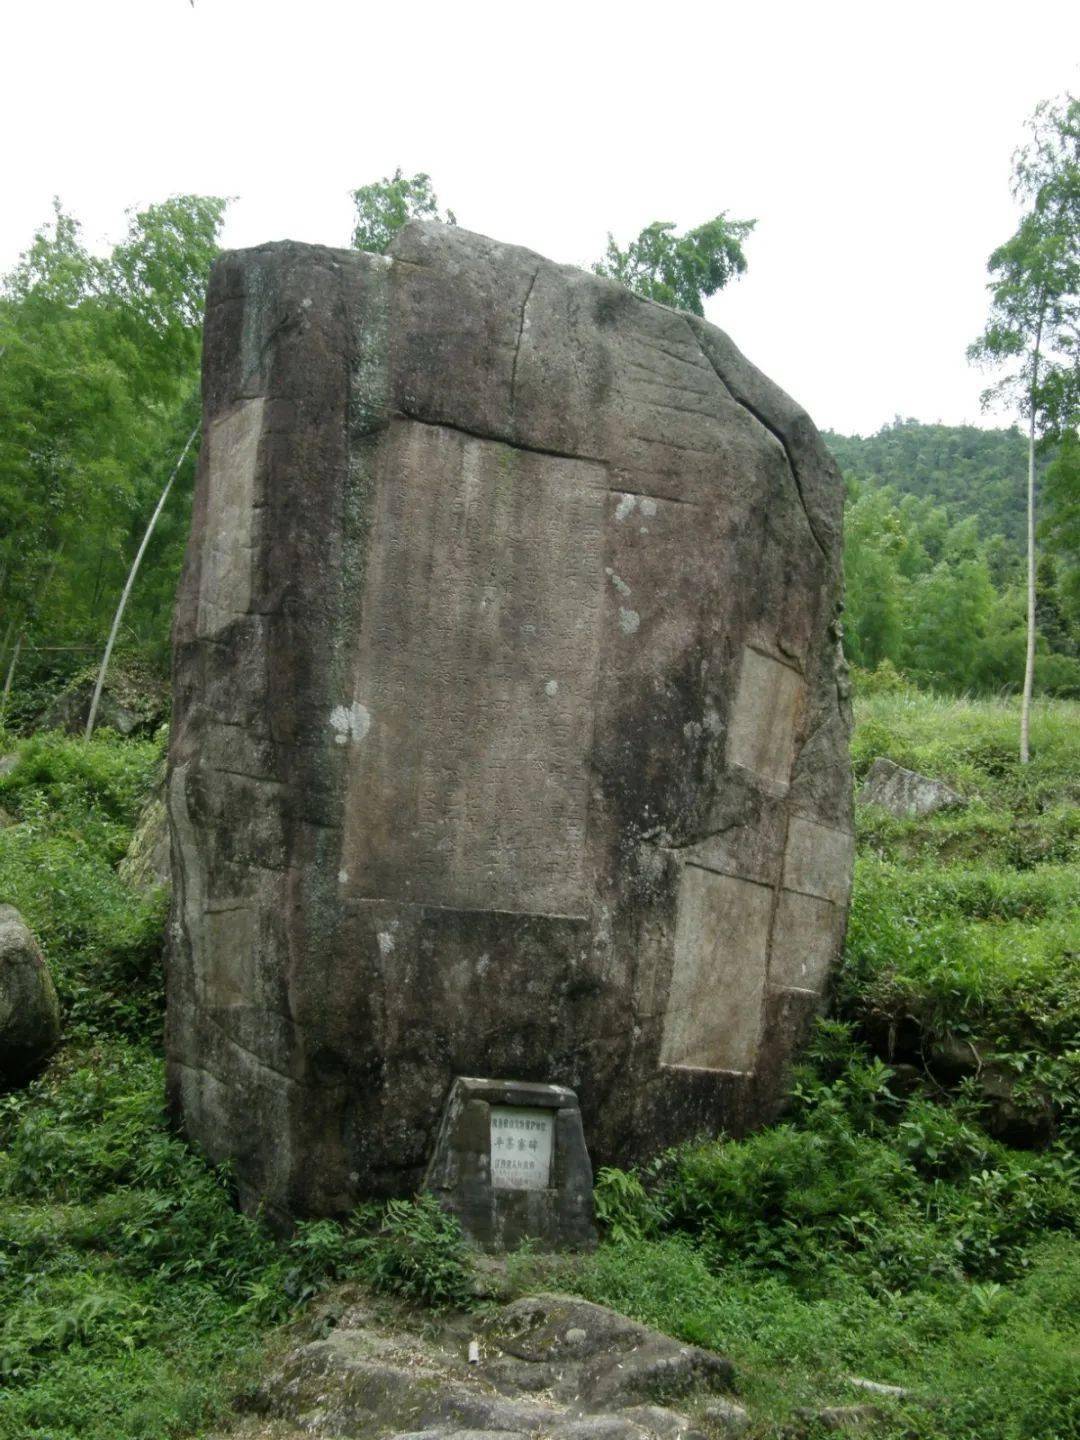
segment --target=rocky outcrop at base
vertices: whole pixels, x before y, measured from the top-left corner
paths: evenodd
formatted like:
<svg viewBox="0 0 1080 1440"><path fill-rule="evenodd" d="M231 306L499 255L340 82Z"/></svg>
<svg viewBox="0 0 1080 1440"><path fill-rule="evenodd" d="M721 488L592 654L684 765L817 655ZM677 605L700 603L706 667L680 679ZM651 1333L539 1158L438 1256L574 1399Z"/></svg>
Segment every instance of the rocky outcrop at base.
<svg viewBox="0 0 1080 1440"><path fill-rule="evenodd" d="M537 1436L560 1440L704 1440L701 1423L712 1436L740 1434L750 1419L735 1401L713 1396L734 1386L734 1367L720 1355L680 1342L607 1309L570 1296L543 1294L516 1300L482 1323L468 1316L447 1320L436 1337L381 1323L367 1301L344 1309L329 1333L294 1350L262 1389L257 1404L259 1415L244 1422L239 1435L354 1440L526 1440Z"/></svg>

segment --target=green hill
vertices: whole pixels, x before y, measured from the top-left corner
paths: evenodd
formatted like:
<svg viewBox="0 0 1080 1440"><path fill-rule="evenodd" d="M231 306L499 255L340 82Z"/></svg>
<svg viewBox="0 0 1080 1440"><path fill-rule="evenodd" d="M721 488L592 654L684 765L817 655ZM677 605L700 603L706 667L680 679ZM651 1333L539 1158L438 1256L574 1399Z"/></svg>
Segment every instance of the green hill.
<svg viewBox="0 0 1080 1440"><path fill-rule="evenodd" d="M984 429L969 425L952 426L898 418L871 437L847 436L825 431L825 438L844 474L865 482L890 485L901 494L910 494L948 508L952 522L974 518L981 539L1001 535L1022 548L1025 530L1026 440L1018 428Z"/></svg>

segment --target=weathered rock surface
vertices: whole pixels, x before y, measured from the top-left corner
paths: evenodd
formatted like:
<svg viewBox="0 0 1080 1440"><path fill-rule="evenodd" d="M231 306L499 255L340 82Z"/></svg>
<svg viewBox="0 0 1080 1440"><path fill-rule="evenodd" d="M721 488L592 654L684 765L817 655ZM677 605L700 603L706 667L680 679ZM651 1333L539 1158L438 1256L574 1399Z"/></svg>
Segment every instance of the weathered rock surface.
<svg viewBox="0 0 1080 1440"><path fill-rule="evenodd" d="M489 1320L480 1337L480 1364L467 1364L467 1320L450 1323L440 1333L420 1335L378 1322L365 1304L346 1311L332 1332L293 1351L264 1386L258 1405L261 1419L294 1425L304 1435L364 1440L377 1436L473 1437L546 1436L569 1440L701 1440L691 1418L668 1403L675 1399L698 1406L713 1391L730 1387L734 1375L729 1362L570 1296L542 1295L515 1302Z"/></svg>
<svg viewBox="0 0 1080 1440"><path fill-rule="evenodd" d="M44 957L36 940L18 911L10 905L0 905L0 1087L16 1085L31 1077L54 1050L60 1038L60 1017L58 997Z"/></svg>
<svg viewBox="0 0 1080 1440"><path fill-rule="evenodd" d="M484 1336L504 1355L530 1365L555 1366L558 1372L549 1387L559 1400L589 1409L625 1407L648 1401L679 1399L699 1389L729 1389L735 1376L730 1362L713 1352L683 1344L601 1306L574 1297L542 1294L521 1298L507 1306L485 1327Z"/></svg>
<svg viewBox="0 0 1080 1440"><path fill-rule="evenodd" d="M707 1402L702 1408L701 1417L708 1430L723 1436L737 1436L743 1434L750 1426L751 1418L745 1408L731 1400L717 1398Z"/></svg>
<svg viewBox="0 0 1080 1440"><path fill-rule="evenodd" d="M873 763L857 796L858 805L877 805L900 819L923 818L942 810L960 807L965 803L962 797L943 782L904 768L885 757L879 757Z"/></svg>
<svg viewBox="0 0 1080 1440"><path fill-rule="evenodd" d="M145 891L171 884L171 845L163 787L149 798L141 811L127 851L118 868L119 876L135 888Z"/></svg>
<svg viewBox="0 0 1080 1440"><path fill-rule="evenodd" d="M204 434L190 543L178 601L168 803L175 842L167 1046L171 1104L208 1155L233 1162L243 1202L278 1216L347 1210L361 1194L405 1192L419 1183L454 1075L557 1082L577 1091L593 1160L623 1162L708 1127L738 1133L774 1113L785 1063L814 1014L844 929L852 853L846 684L836 634L843 487L808 417L704 321L634 297L615 284L456 228L412 224L384 257L286 243L222 256L211 279L205 335Z"/></svg>

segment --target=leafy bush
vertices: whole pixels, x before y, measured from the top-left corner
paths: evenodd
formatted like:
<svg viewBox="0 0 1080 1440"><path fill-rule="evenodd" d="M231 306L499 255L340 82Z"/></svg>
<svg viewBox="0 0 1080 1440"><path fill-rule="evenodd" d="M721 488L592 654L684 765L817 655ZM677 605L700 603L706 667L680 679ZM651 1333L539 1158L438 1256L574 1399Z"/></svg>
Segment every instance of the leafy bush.
<svg viewBox="0 0 1080 1440"><path fill-rule="evenodd" d="M427 1305L460 1305L472 1302L472 1263L459 1228L429 1197L364 1208L347 1222L307 1221L286 1241L236 1209L227 1171L212 1171L166 1125L161 1061L130 1046L112 1044L72 1057L24 1091L0 1098L0 1437L9 1440L167 1435L204 1421L222 1404L244 1366L256 1363L261 1334L335 1279L350 1277ZM113 1374L111 1393L95 1393L94 1375Z"/></svg>
<svg viewBox="0 0 1080 1440"><path fill-rule="evenodd" d="M365 1257L363 1275L374 1287L437 1308L469 1306L474 1297L474 1274L471 1255L456 1217L446 1214L431 1195L422 1194L412 1201L392 1200L385 1205Z"/></svg>
<svg viewBox="0 0 1080 1440"><path fill-rule="evenodd" d="M601 1167L595 1178L594 1193L596 1221L614 1241L637 1240L654 1236L669 1217L655 1195L648 1193L639 1175L614 1167Z"/></svg>
<svg viewBox="0 0 1080 1440"><path fill-rule="evenodd" d="M139 808L162 765L163 737L155 742L125 741L105 731L88 744L52 733L20 743L16 768L0 780L0 803L19 823L0 831L0 900L18 907L43 946L64 1008L66 1033L99 1036L120 1033L154 1039L160 1034L163 999L162 947L167 898L163 893L143 895L125 886L115 869L125 852Z"/></svg>

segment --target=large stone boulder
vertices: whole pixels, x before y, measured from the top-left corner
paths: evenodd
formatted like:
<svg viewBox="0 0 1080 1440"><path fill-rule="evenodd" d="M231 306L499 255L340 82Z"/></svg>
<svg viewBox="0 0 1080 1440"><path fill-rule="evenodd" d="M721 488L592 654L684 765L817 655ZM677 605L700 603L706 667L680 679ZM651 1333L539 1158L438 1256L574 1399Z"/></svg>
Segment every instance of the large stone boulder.
<svg viewBox="0 0 1080 1440"><path fill-rule="evenodd" d="M614 283L456 228L410 224L385 257L286 243L221 256L210 281L205 333L203 441L189 548L177 603L169 794L174 876L167 1034L169 1094L190 1135L212 1158L232 1160L243 1200L278 1216L346 1210L363 1194L405 1192L419 1183L454 1075L557 1082L578 1092L589 1150L600 1163L633 1159L706 1128L737 1133L775 1113L787 1060L814 1014L843 935L852 855L846 682L837 640L843 485L808 416L705 321L636 297Z"/></svg>
<svg viewBox="0 0 1080 1440"><path fill-rule="evenodd" d="M60 1036L60 1017L58 997L41 949L17 909L7 904L0 906L0 1089L23 1083L40 1067L56 1047Z"/></svg>

